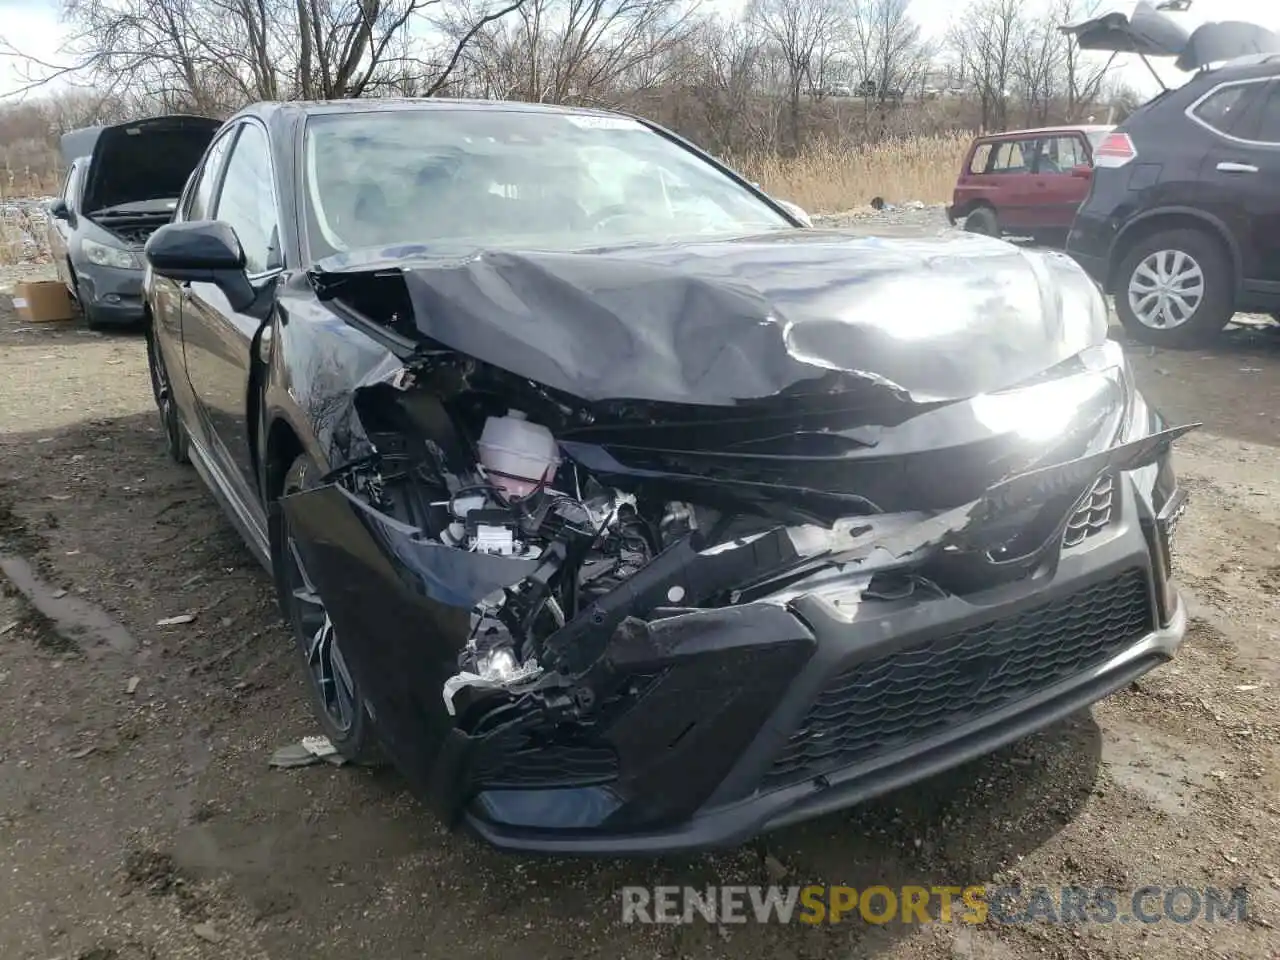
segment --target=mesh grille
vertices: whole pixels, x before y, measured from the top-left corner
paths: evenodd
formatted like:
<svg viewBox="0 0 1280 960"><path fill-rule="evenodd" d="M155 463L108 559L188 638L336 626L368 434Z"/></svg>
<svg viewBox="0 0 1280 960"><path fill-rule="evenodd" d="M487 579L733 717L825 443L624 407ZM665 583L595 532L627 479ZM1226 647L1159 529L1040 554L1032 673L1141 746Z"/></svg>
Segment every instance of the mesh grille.
<svg viewBox="0 0 1280 960"><path fill-rule="evenodd" d="M1148 582L1143 570L1137 569L1028 611L859 664L836 676L820 695L765 777L767 787L794 783L858 763L931 736L1015 702L1108 659L1152 627Z"/></svg>
<svg viewBox="0 0 1280 960"><path fill-rule="evenodd" d="M580 744L573 745L555 744L527 745L518 750L478 765L473 774L475 781L487 788L525 788L583 786L608 782L616 778L618 771L617 757L611 748Z"/></svg>
<svg viewBox="0 0 1280 960"><path fill-rule="evenodd" d="M1069 519L1063 537L1063 547L1068 548L1077 546L1090 537L1105 530L1112 518L1115 489L1114 478L1110 475L1105 475L1095 483L1091 491L1079 503Z"/></svg>

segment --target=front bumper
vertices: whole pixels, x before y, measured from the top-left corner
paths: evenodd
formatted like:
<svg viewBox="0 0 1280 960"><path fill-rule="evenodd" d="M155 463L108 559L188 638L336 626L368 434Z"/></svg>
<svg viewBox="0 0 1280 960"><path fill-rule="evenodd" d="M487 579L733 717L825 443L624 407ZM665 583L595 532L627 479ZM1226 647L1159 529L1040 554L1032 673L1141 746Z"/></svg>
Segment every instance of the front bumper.
<svg viewBox="0 0 1280 960"><path fill-rule="evenodd" d="M856 761L840 766L841 747L829 748L829 741L858 734L822 720L839 713L841 679L857 673L858 663L907 658L924 649L943 647L954 637L1016 621L1088 590L1106 590L1123 577L1140 577L1152 612L1157 608L1147 542L1136 524L1106 541L1068 552L1051 581L983 600L948 597L910 605L885 617L857 615L851 622L833 613L822 614L820 603L797 604L812 630L817 649L775 710L706 803L682 821L647 830L610 830L607 817L597 829L547 830L523 822L550 808L555 790L505 797L506 791L481 792L466 809L465 822L489 842L506 849L557 854L648 855L737 845L757 834L851 806L957 766L1043 728L1117 691L1173 656L1184 636L1186 616L1179 599L1163 624L1156 616L1147 628L1123 638L1110 638L1101 656L1085 657L1079 668L1038 689L1029 680L1026 694L983 710L976 702L927 724L927 735L880 749L855 749ZM946 700L945 692L927 689L914 699L916 712L895 719L894 724L910 728L935 697ZM591 808L592 797L562 790L566 804ZM858 710L856 703L847 715L879 725L882 718ZM984 699L980 681L974 681L974 700ZM870 688L846 682L861 697ZM1107 619L1113 612L1099 608L1097 616Z"/></svg>
<svg viewBox="0 0 1280 960"><path fill-rule="evenodd" d="M761 833L847 808L953 768L1036 732L1120 690L1161 663L1171 659L1181 643L1186 627L1185 609L1180 601L1171 622L1136 639L1129 647L1106 662L1024 700L933 737L853 767L786 789L760 794L735 803L701 811L690 820L666 830L620 834L540 831L500 824L487 817L483 796L466 814L466 824L494 846L516 851L569 855L654 855L738 845Z"/></svg>
<svg viewBox="0 0 1280 960"><path fill-rule="evenodd" d="M518 707L479 730L462 731L442 709L441 688L456 668L471 598L491 589L499 567L465 569L449 549L414 539L413 532L330 487L286 500L292 526L305 542L309 566L341 637L345 654L388 751L414 788L451 822L463 822L499 848L552 853L646 855L735 845L756 834L854 804L975 758L1088 706L1172 657L1185 631L1185 612L1167 582L1169 537L1182 497L1152 506L1161 465L1115 474L1105 509L1068 528L1070 545L1036 573L970 594L869 598L846 577L784 603L756 602L657 620L611 642L605 658L634 686L623 707L600 713L591 729L521 732Z"/></svg>
<svg viewBox="0 0 1280 960"><path fill-rule="evenodd" d="M144 316L144 309L142 285L143 269L125 269L94 264L82 259L76 266L76 290L85 314L96 324L109 324L130 325L140 322Z"/></svg>

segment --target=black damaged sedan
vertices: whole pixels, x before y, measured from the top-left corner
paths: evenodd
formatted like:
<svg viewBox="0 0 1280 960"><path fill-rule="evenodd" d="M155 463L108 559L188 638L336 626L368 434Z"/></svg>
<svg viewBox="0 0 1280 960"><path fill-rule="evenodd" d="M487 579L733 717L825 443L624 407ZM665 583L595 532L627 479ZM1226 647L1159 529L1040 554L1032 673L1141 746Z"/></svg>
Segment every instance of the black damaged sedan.
<svg viewBox="0 0 1280 960"><path fill-rule="evenodd" d="M1166 425L1135 388L1096 287L1068 258L970 235L890 240L808 228L803 217L662 128L616 114L506 103L358 101L253 105L224 125L188 184L175 219L146 243L150 367L170 453L194 464L276 582L324 732L353 761L389 758L450 823L463 822L500 847L553 852L644 853L720 846L869 798L989 751L1098 700L1174 655L1186 618L1169 574L1171 535L1186 500L1171 471L1170 444L1188 428Z"/></svg>

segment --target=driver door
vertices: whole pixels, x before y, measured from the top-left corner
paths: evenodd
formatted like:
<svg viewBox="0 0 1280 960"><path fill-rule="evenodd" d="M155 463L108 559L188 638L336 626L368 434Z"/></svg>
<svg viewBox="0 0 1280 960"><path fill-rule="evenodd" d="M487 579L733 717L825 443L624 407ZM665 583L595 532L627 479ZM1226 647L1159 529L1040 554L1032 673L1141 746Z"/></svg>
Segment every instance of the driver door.
<svg viewBox="0 0 1280 960"><path fill-rule="evenodd" d="M181 312L182 339L188 379L204 424L210 455L230 493L252 523L265 533L266 518L258 486L248 405L252 353L262 319L233 310L221 290L210 282L191 282L184 291ZM267 131L257 120L246 120L229 134L234 138L206 219L222 221L234 229L246 256L246 272L251 284L258 290L273 282L284 267L279 253L277 203Z"/></svg>

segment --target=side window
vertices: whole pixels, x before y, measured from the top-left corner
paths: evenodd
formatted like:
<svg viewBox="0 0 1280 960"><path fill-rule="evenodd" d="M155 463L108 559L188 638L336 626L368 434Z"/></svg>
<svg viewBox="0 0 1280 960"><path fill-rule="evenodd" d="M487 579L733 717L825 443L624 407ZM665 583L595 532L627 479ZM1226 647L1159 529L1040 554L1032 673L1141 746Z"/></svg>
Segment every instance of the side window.
<svg viewBox="0 0 1280 960"><path fill-rule="evenodd" d="M1242 83L1220 87L1212 92L1191 110L1197 120L1219 133L1230 135L1236 135L1234 129L1262 91L1262 86L1257 83Z"/></svg>
<svg viewBox="0 0 1280 960"><path fill-rule="evenodd" d="M1273 80L1266 88L1265 96L1252 112L1244 130L1237 131L1236 135L1244 139L1271 144L1280 145L1280 83Z"/></svg>
<svg viewBox="0 0 1280 960"><path fill-rule="evenodd" d="M1037 173L1069 173L1074 167L1088 162L1083 141L1072 134L1043 140L1037 166Z"/></svg>
<svg viewBox="0 0 1280 960"><path fill-rule="evenodd" d="M989 163L992 155L993 144L989 143L982 143L977 146L970 161L968 173L973 174L981 174L986 172Z"/></svg>
<svg viewBox="0 0 1280 960"><path fill-rule="evenodd" d="M235 137L235 129L224 134L214 142L206 153L204 162L195 181L189 185L181 218L186 221L202 220L210 217L212 208L212 197L219 173L228 150Z"/></svg>
<svg viewBox="0 0 1280 960"><path fill-rule="evenodd" d="M216 207L216 218L227 223L234 229L243 247L246 259L246 273L253 275L280 266L276 203L271 177L271 162L267 138L262 128L253 123L246 123L230 155Z"/></svg>
<svg viewBox="0 0 1280 960"><path fill-rule="evenodd" d="M1037 141L1008 141L997 144L993 161L988 165L987 173L1013 174L1029 172Z"/></svg>

